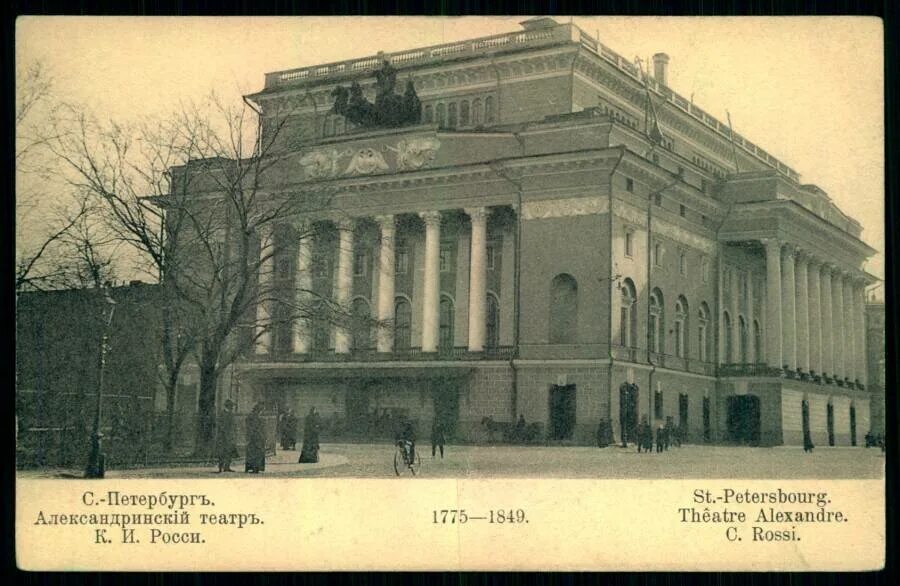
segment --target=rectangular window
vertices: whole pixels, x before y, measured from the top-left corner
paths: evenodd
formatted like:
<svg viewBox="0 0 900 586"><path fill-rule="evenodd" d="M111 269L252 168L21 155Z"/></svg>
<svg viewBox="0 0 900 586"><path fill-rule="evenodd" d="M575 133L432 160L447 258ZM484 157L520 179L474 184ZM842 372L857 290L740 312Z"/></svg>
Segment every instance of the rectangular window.
<svg viewBox="0 0 900 586"><path fill-rule="evenodd" d="M662 267L662 263L663 249L661 243L655 243L653 249L653 262L654 266L658 267Z"/></svg>
<svg viewBox="0 0 900 586"><path fill-rule="evenodd" d="M400 248L396 250L395 257L395 274L400 275L405 275L408 270L408 251L404 248Z"/></svg>
<svg viewBox="0 0 900 586"><path fill-rule="evenodd" d="M631 230L625 232L625 254L628 258L633 256L633 246L634 234Z"/></svg>
<svg viewBox="0 0 900 586"><path fill-rule="evenodd" d="M688 394L679 394L679 426L681 429L682 433L686 432L688 426L689 406L689 399Z"/></svg>
<svg viewBox="0 0 900 586"><path fill-rule="evenodd" d="M707 190L707 182L705 178L701 178L701 191L703 191L705 193Z"/></svg>
<svg viewBox="0 0 900 586"><path fill-rule="evenodd" d="M328 276L329 268L329 263L328 259L323 256L318 256L313 259L312 266L314 276L320 278Z"/></svg>
<svg viewBox="0 0 900 586"><path fill-rule="evenodd" d="M679 178L683 178L684 176L684 169L682 166L678 166L677 169L677 175Z"/></svg>
<svg viewBox="0 0 900 586"><path fill-rule="evenodd" d="M681 275L686 275L687 269L687 254L683 249L679 254L679 271Z"/></svg>
<svg viewBox="0 0 900 586"><path fill-rule="evenodd" d="M440 272L450 272L452 264L452 248L448 245L441 245L439 253L439 260Z"/></svg>
<svg viewBox="0 0 900 586"><path fill-rule="evenodd" d="M662 391L657 390L654 394L654 417L657 419L663 419L663 395Z"/></svg>
<svg viewBox="0 0 900 586"><path fill-rule="evenodd" d="M680 204L679 207L679 214L682 218L686 217L686 207L682 204Z"/></svg>
<svg viewBox="0 0 900 586"><path fill-rule="evenodd" d="M367 259L368 255L367 255L366 251L359 251L355 253L354 259L353 272L354 276L365 276L366 272Z"/></svg>
<svg viewBox="0 0 900 586"><path fill-rule="evenodd" d="M661 206L662 200L662 194L660 193L656 193L655 196L655 205L660 206Z"/></svg>
<svg viewBox="0 0 900 586"><path fill-rule="evenodd" d="M486 248L486 266L487 270L495 270L495 265L496 260L495 258L496 254L496 250L495 245L489 244Z"/></svg>
<svg viewBox="0 0 900 586"><path fill-rule="evenodd" d="M633 193L634 189L634 183L632 178L626 178L626 191L631 192Z"/></svg>
<svg viewBox="0 0 900 586"><path fill-rule="evenodd" d="M708 282L709 276L709 262L707 258L703 257L700 262L702 283Z"/></svg>

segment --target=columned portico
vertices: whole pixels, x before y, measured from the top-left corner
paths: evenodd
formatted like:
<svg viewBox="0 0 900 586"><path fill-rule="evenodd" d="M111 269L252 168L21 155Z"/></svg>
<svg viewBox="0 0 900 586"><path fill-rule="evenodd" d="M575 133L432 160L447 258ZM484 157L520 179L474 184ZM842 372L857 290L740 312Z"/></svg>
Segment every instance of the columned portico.
<svg viewBox="0 0 900 586"><path fill-rule="evenodd" d="M783 346L782 330L781 287L781 243L774 239L764 239L762 242L765 248L766 256L766 342L766 361L769 366L780 369L783 364L782 356Z"/></svg>
<svg viewBox="0 0 900 586"><path fill-rule="evenodd" d="M865 280L859 280L856 284L854 298L855 311L857 318L857 324L856 331L858 343L857 350L857 377L860 383L864 385L868 385L867 374L867 356L865 306Z"/></svg>
<svg viewBox="0 0 900 586"><path fill-rule="evenodd" d="M421 347L423 352L436 352L438 347L439 323L439 305L440 285L439 281L440 245L440 230L441 214L437 211L427 211L419 214L425 224L424 279L424 286L422 326L422 340Z"/></svg>
<svg viewBox="0 0 900 586"><path fill-rule="evenodd" d="M312 237L309 230L309 224L304 223L297 226L298 238L298 247L295 262L295 297L298 307L303 308L308 306L309 293L312 288L311 259ZM308 353L310 346L310 331L308 319L298 316L292 323L292 351L299 354Z"/></svg>
<svg viewBox="0 0 900 586"><path fill-rule="evenodd" d="M274 276L274 252L273 231L269 226L260 230L259 251L259 265L257 299L255 333L255 353L261 355L270 354L272 350L272 314L271 310L272 300L272 288Z"/></svg>
<svg viewBox="0 0 900 586"><path fill-rule="evenodd" d="M832 274L831 284L832 292L832 313L834 372L835 378L842 380L846 375L844 355L845 350L844 343L844 332L843 279L839 270L835 270Z"/></svg>
<svg viewBox="0 0 900 586"><path fill-rule="evenodd" d="M844 377L851 382L856 379L857 360L856 351L856 318L852 291L853 285L851 276L845 274L842 283L844 327L845 328L844 345Z"/></svg>
<svg viewBox="0 0 900 586"><path fill-rule="evenodd" d="M339 236L338 240L339 244L337 270L337 279L335 291L335 302L344 311L349 312L350 295L352 290L354 233L355 223L354 219L345 219L338 222ZM335 328L335 353L340 354L346 354L350 352L350 334L346 326L340 325Z"/></svg>
<svg viewBox="0 0 900 586"><path fill-rule="evenodd" d="M796 326L795 271L795 250L790 245L786 245L783 250L782 283L782 323L783 345L783 362L788 370L797 370L797 353L796 342L797 330Z"/></svg>
<svg viewBox="0 0 900 586"><path fill-rule="evenodd" d="M809 353L810 357L809 366L810 372L820 376L823 370L822 363L821 332L822 326L821 317L820 264L815 258L810 258L807 269L808 277L808 299Z"/></svg>
<svg viewBox="0 0 900 586"><path fill-rule="evenodd" d="M486 322L485 317L485 308L487 292L486 285L486 236L487 210L483 207L465 209L466 214L471 218L471 242L468 329L468 351L473 352L481 352L484 348Z"/></svg>
<svg viewBox="0 0 900 586"><path fill-rule="evenodd" d="M826 375L832 378L835 376L834 347L833 311L832 296L832 286L831 282L832 268L830 265L822 263L821 268L820 288L821 292L821 316L822 368L823 376Z"/></svg>
<svg viewBox="0 0 900 586"><path fill-rule="evenodd" d="M796 257L796 319L797 367L801 372L806 373L810 372L809 311L808 286L808 255L799 252Z"/></svg>
<svg viewBox="0 0 900 586"><path fill-rule="evenodd" d="M380 227L378 287L377 300L377 318L383 324L392 324L394 317L395 299L395 217L391 215L383 215L375 217ZM376 345L378 352L386 353L393 350L393 325L386 325L378 328Z"/></svg>
<svg viewBox="0 0 900 586"><path fill-rule="evenodd" d="M731 341L732 355L725 358L729 362L738 363L742 362L741 350L742 346L741 342L740 313L739 307L740 287L740 274L737 270L729 269L730 293L731 301L729 309L731 316L731 321L732 325L731 332Z"/></svg>

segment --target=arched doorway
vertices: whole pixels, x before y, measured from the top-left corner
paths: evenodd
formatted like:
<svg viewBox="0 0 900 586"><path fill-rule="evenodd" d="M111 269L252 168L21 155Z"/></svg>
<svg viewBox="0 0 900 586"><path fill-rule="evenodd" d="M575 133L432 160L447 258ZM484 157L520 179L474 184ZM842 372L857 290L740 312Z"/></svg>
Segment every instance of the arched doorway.
<svg viewBox="0 0 900 586"><path fill-rule="evenodd" d="M727 397L727 429L729 440L736 443L752 445L758 445L760 436L760 399L754 395L734 395Z"/></svg>
<svg viewBox="0 0 900 586"><path fill-rule="evenodd" d="M623 383L620 387L620 426L623 443L633 442L637 442L638 410L638 401L639 389L638 385L631 383Z"/></svg>

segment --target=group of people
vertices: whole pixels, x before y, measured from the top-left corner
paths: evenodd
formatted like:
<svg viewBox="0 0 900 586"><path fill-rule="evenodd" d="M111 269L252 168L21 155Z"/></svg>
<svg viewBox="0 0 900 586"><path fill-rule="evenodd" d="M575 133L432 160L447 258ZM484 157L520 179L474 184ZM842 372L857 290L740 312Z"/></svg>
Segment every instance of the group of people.
<svg viewBox="0 0 900 586"><path fill-rule="evenodd" d="M672 417L667 417L665 425L661 424L655 429L655 441L656 453L667 451L671 445L681 447L681 431L674 423ZM654 431L649 422L648 417L644 415L637 430L637 448L638 452L652 453L654 448Z"/></svg>
<svg viewBox="0 0 900 586"><path fill-rule="evenodd" d="M259 473L265 471L266 459L266 434L263 403L257 402L245 419L246 430L245 473ZM230 399L224 403L224 408L216 423L215 452L219 473L232 472L231 463L239 454L236 442L235 405ZM316 463L319 459L319 443L320 417L313 406L304 420L303 441L298 463ZM298 421L292 410L289 409L278 418L277 432L280 437L282 449L287 450L296 449L296 441Z"/></svg>

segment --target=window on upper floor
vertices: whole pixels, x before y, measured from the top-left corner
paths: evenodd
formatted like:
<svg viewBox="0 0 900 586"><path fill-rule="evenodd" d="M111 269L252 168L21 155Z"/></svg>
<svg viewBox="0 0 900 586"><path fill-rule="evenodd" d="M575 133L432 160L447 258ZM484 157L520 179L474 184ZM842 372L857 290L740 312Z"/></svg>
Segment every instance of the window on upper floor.
<svg viewBox="0 0 900 586"><path fill-rule="evenodd" d="M457 105L454 101L448 105L447 113L447 126L452 129L456 128L458 123L457 114Z"/></svg>
<svg viewBox="0 0 900 586"><path fill-rule="evenodd" d="M472 103L472 121L473 125L477 126L482 124L483 114L483 107L481 98L475 98Z"/></svg>
<svg viewBox="0 0 900 586"><path fill-rule="evenodd" d="M395 256L395 275L404 275L408 272L409 255L408 250L404 247L400 247L396 249Z"/></svg>
<svg viewBox="0 0 900 586"><path fill-rule="evenodd" d="M679 214L682 218L686 217L686 206L680 203L679 208Z"/></svg>
<svg viewBox="0 0 900 586"><path fill-rule="evenodd" d="M469 105L469 101L464 100L460 103L459 120L460 126L464 127L469 125L469 116L470 112Z"/></svg>
<svg viewBox="0 0 900 586"><path fill-rule="evenodd" d="M436 122L440 128L446 128L446 107L444 103L439 103L436 107Z"/></svg>
<svg viewBox="0 0 900 586"><path fill-rule="evenodd" d="M626 178L625 185L626 191L629 192L633 193L634 191L634 183L633 179L629 177L630 178Z"/></svg>
<svg viewBox="0 0 900 586"><path fill-rule="evenodd" d="M495 270L496 262L496 245L492 244L488 244L486 247L486 266L487 270Z"/></svg>
<svg viewBox="0 0 900 586"><path fill-rule="evenodd" d="M707 283L709 279L709 259L705 256L700 259L700 266L701 278L703 283Z"/></svg>
<svg viewBox="0 0 900 586"><path fill-rule="evenodd" d="M431 105L427 105L424 107L423 122L429 124L433 122L434 117L433 106Z"/></svg>
<svg viewBox="0 0 900 586"><path fill-rule="evenodd" d="M484 107L484 119L485 123L494 123L494 100L492 96L488 96L490 97L485 98Z"/></svg>
<svg viewBox="0 0 900 586"><path fill-rule="evenodd" d="M439 257L439 262L440 272L450 272L452 269L452 247L448 244L444 244L440 246Z"/></svg>
<svg viewBox="0 0 900 586"><path fill-rule="evenodd" d="M662 194L657 192L654 196L655 205L657 206L661 206L662 204Z"/></svg>
<svg viewBox="0 0 900 586"><path fill-rule="evenodd" d="M634 239L634 230L626 230L625 235L625 256L629 257L633 257Z"/></svg>
<svg viewBox="0 0 900 586"><path fill-rule="evenodd" d="M683 178L684 176L684 169L682 166L678 166L677 168L677 172L676 173L679 178Z"/></svg>
<svg viewBox="0 0 900 586"><path fill-rule="evenodd" d="M687 254L685 250L679 250L679 273L684 276L687 274Z"/></svg>
<svg viewBox="0 0 900 586"><path fill-rule="evenodd" d="M363 249L356 252L354 256L353 275L359 277L366 275L367 262L368 256L367 251Z"/></svg>

